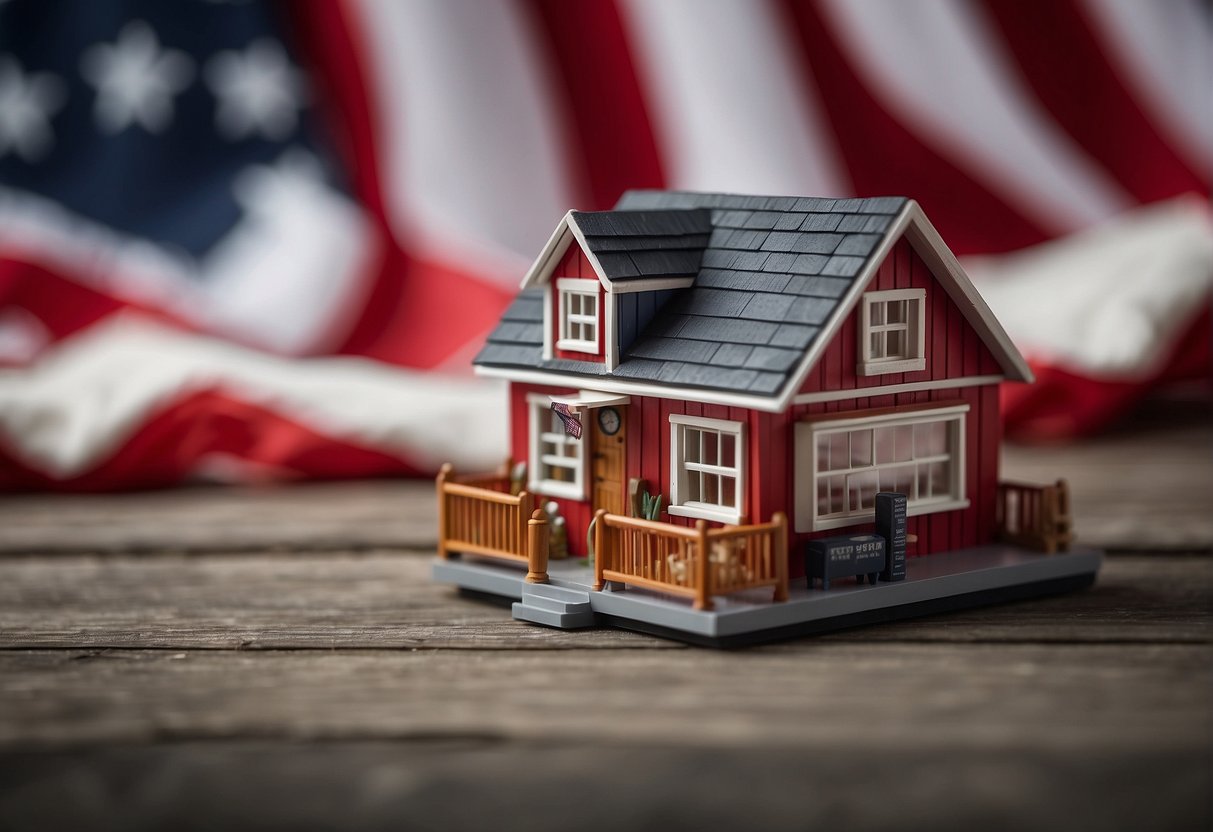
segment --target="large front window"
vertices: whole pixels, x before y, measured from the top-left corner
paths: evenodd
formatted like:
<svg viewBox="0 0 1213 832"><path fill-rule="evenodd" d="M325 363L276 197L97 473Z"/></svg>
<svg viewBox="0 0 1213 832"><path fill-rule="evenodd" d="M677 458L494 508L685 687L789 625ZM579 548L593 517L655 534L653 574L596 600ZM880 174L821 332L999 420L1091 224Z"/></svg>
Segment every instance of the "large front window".
<svg viewBox="0 0 1213 832"><path fill-rule="evenodd" d="M744 424L739 422L672 415L670 419L671 429L671 488L669 514L692 517L731 523L740 523L744 491Z"/></svg>
<svg viewBox="0 0 1213 832"><path fill-rule="evenodd" d="M909 515L964 507L964 420L968 405L957 406L917 412L800 423L796 427L796 487L796 531L813 531L857 524L873 520L875 495L882 491L906 494Z"/></svg>
<svg viewBox="0 0 1213 832"><path fill-rule="evenodd" d="M559 312L559 334L556 346L561 349L595 354L599 352L599 282L595 280L564 278L557 281Z"/></svg>
<svg viewBox="0 0 1213 832"><path fill-rule="evenodd" d="M551 409L551 397L543 395L528 396L530 415L530 432L529 489L533 492L546 495L580 500L585 498L584 459L584 440L567 435L560 419Z"/></svg>

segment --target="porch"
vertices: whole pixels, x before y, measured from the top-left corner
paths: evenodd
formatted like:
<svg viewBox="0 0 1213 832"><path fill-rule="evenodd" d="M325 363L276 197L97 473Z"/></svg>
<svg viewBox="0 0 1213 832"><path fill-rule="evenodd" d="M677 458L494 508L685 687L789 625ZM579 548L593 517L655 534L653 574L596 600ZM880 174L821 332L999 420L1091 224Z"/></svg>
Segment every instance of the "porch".
<svg viewBox="0 0 1213 832"><path fill-rule="evenodd" d="M788 549L786 516L777 512L769 523L709 529L702 519L692 528L612 514L600 509L591 527L594 541L593 567L584 566L589 586L598 591L613 583L689 599L696 610L712 610L718 597L770 589L769 600L780 602L788 600ZM438 558L448 561L453 553L464 553L527 568L525 582L539 584L550 582L549 539L548 521L536 497L523 489L512 495L508 472L459 477L448 464L438 474Z"/></svg>

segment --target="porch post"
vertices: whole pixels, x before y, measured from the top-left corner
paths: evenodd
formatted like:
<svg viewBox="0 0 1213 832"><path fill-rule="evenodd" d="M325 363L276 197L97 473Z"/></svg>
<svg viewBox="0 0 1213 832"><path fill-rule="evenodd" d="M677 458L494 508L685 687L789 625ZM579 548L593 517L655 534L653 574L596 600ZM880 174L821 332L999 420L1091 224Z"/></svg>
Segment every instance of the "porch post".
<svg viewBox="0 0 1213 832"><path fill-rule="evenodd" d="M776 528L774 534L776 585L774 591L774 601L779 602L787 601L789 596L788 579L788 540L786 515L782 512L776 512L773 517Z"/></svg>
<svg viewBox="0 0 1213 832"><path fill-rule="evenodd" d="M605 509L600 509L595 513L594 524L594 558L595 580L593 590L601 590L605 587L604 574L604 557L605 523L604 517L607 513Z"/></svg>
<svg viewBox="0 0 1213 832"><path fill-rule="evenodd" d="M547 567L548 563L548 550L550 529L545 511L536 508L528 522L528 572L524 580L531 584L548 583Z"/></svg>
<svg viewBox="0 0 1213 832"><path fill-rule="evenodd" d="M709 557L707 534L707 522L701 519L696 522L695 555L695 567L696 571L694 609L707 611L713 609L709 584L710 572L708 561Z"/></svg>
<svg viewBox="0 0 1213 832"><path fill-rule="evenodd" d="M447 502L445 488L447 480L452 476L453 466L449 463L444 463L441 467L436 479L438 506L437 554L439 558L446 559L450 557L447 547Z"/></svg>

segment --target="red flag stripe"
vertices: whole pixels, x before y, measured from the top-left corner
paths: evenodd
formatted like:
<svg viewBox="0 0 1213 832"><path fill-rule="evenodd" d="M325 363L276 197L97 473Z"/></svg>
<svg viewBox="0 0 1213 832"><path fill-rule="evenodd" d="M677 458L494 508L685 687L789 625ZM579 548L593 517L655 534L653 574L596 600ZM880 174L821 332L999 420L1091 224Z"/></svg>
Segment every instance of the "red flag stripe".
<svg viewBox="0 0 1213 832"><path fill-rule="evenodd" d="M984 0L985 8L1035 95L1056 121L1140 201L1148 202L1192 191L1207 192L1209 185L1177 155L1133 98L1082 11L1071 2L1035 2L1027 4L1013 0Z"/></svg>
<svg viewBox="0 0 1213 832"><path fill-rule="evenodd" d="M526 0L551 61L553 81L569 127L569 144L580 169L574 172L587 192L588 208L603 210L610 208L628 188L662 188L665 180L652 126L619 12L613 0L595 3L570 3L559 0Z"/></svg>
<svg viewBox="0 0 1213 832"><path fill-rule="evenodd" d="M1008 251L1044 241L1051 236L1043 227L1019 213L941 156L884 109L859 78L852 63L840 49L817 4L805 0L784 0L784 9L802 45L801 51L810 75L816 80L819 97L839 138L838 147L860 196L898 193L914 195L957 254Z"/></svg>

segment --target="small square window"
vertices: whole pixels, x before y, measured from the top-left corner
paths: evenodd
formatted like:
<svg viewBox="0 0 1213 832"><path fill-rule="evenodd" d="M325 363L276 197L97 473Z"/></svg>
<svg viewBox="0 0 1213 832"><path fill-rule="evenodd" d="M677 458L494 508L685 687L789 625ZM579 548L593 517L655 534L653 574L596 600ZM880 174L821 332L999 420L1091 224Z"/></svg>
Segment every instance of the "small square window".
<svg viewBox="0 0 1213 832"><path fill-rule="evenodd" d="M600 307L599 300L600 283L596 280L561 278L556 283L559 313L557 345L558 349L595 354L599 352Z"/></svg>
<svg viewBox="0 0 1213 832"><path fill-rule="evenodd" d="M872 375L895 372L911 372L925 369L925 289L906 289L870 292L863 296L860 314L859 339L860 358L857 370L860 375Z"/></svg>

